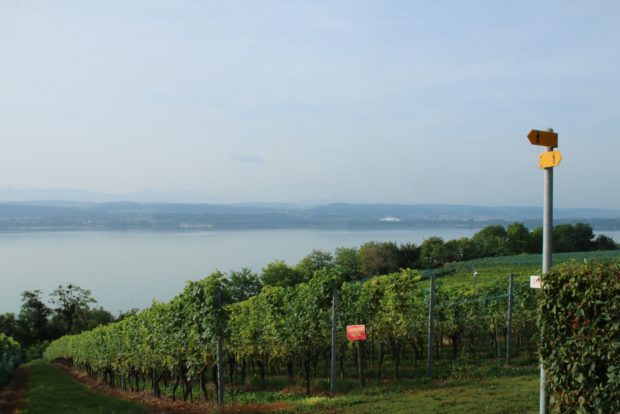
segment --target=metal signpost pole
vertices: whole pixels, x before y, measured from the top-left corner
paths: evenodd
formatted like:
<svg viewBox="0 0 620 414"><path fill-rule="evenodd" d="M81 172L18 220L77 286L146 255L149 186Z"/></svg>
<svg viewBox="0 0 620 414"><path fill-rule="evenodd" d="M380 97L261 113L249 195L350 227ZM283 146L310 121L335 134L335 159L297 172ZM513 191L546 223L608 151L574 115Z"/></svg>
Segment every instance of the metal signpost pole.
<svg viewBox="0 0 620 414"><path fill-rule="evenodd" d="M543 246L542 269L543 274L544 274L550 271L552 264L552 236L553 214L553 167L549 167L544 169L545 178L543 222Z"/></svg>
<svg viewBox="0 0 620 414"><path fill-rule="evenodd" d="M527 137L532 145L545 146L548 150L539 155L539 166L544 169L545 178L544 193L543 224L543 240L542 271L543 275L550 271L552 264L552 237L553 215L553 168L559 165L562 159L562 154L558 151L553 149L558 147L558 134L553 131L553 128L546 131L538 130L532 130L528 133ZM541 358L540 371L540 391L539 410L540 414L547 414L547 397L545 387L545 373L542 359Z"/></svg>
<svg viewBox="0 0 620 414"><path fill-rule="evenodd" d="M544 197L543 220L543 242L542 271L543 275L550 271L552 264L552 238L553 216L553 167L544 168ZM547 414L547 398L545 386L545 374L543 361L541 359L540 372L540 386L539 409L540 414ZM553 129L549 129L549 132L553 132ZM547 150L552 151L551 146Z"/></svg>

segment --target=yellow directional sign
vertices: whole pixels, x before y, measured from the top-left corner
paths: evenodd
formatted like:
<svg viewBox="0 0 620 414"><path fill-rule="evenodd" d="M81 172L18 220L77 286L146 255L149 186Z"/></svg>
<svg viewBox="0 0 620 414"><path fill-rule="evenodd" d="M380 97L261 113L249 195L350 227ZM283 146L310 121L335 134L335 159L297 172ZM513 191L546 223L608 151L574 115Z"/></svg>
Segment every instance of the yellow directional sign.
<svg viewBox="0 0 620 414"><path fill-rule="evenodd" d="M540 168L548 168L555 167L559 165L562 159L562 154L557 149L552 151L547 151L540 154L539 159L539 164Z"/></svg>
<svg viewBox="0 0 620 414"><path fill-rule="evenodd" d="M532 145L539 145L549 147L558 147L558 134L554 132L537 130L531 130L527 136Z"/></svg>

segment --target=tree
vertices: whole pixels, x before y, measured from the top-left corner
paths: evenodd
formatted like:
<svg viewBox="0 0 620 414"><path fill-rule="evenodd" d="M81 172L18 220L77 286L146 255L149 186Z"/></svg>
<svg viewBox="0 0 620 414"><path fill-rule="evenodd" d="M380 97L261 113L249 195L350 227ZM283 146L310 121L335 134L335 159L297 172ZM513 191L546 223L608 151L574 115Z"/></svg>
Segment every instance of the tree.
<svg viewBox="0 0 620 414"><path fill-rule="evenodd" d="M541 227L537 227L532 231L531 240L530 253L542 253L543 233L543 228Z"/></svg>
<svg viewBox="0 0 620 414"><path fill-rule="evenodd" d="M359 252L361 271L364 277L370 276L381 275L396 272L399 268L399 253L397 245L393 242L368 242L361 246Z"/></svg>
<svg viewBox="0 0 620 414"><path fill-rule="evenodd" d="M553 227L553 252L568 252L576 250L575 237L574 229L572 225L568 224L562 224Z"/></svg>
<svg viewBox="0 0 620 414"><path fill-rule="evenodd" d="M61 320L65 327L67 333L75 333L85 329L85 320L89 309L89 304L96 303L95 299L91 297L91 291L69 283L66 287L61 285L50 294L51 301L56 307L54 311L57 317Z"/></svg>
<svg viewBox="0 0 620 414"><path fill-rule="evenodd" d="M16 318L14 313L6 313L4 314L0 314L0 333L4 333L6 335L14 338L18 338L19 330L18 321Z"/></svg>
<svg viewBox="0 0 620 414"><path fill-rule="evenodd" d="M313 276L316 271L332 267L334 263L334 256L330 253L319 250L312 250L312 252L305 257L296 265L295 269L302 281L309 281Z"/></svg>
<svg viewBox="0 0 620 414"><path fill-rule="evenodd" d="M616 250L619 248L618 247L613 239L605 235L600 234L596 238L594 242L595 246L596 246L596 250Z"/></svg>
<svg viewBox="0 0 620 414"><path fill-rule="evenodd" d="M443 248L444 254L444 258L445 262L454 262L462 260L463 254L463 250L462 252L461 246L458 240L450 240L445 243Z"/></svg>
<svg viewBox="0 0 620 414"><path fill-rule="evenodd" d="M446 255L443 238L434 236L425 240L420 246L420 262L422 268L435 268L440 266L446 262Z"/></svg>
<svg viewBox="0 0 620 414"><path fill-rule="evenodd" d="M581 223L576 223L573 228L574 240L574 245L575 251L590 251L595 249L596 245L594 239L593 228L589 224Z"/></svg>
<svg viewBox="0 0 620 414"><path fill-rule="evenodd" d="M263 285L270 286L291 287L301 282L301 278L296 270L289 266L283 260L277 260L270 263L262 270L262 277L261 277Z"/></svg>
<svg viewBox="0 0 620 414"><path fill-rule="evenodd" d="M590 225L582 223L576 223L574 226L570 224L563 224L553 227L553 248L554 252L590 251L596 248L596 243L593 241L594 237L593 230Z"/></svg>
<svg viewBox="0 0 620 414"><path fill-rule="evenodd" d="M85 317L85 325L84 330L90 330L102 325L106 325L115 321L115 317L110 312L106 310L102 307L98 307L87 311Z"/></svg>
<svg viewBox="0 0 620 414"><path fill-rule="evenodd" d="M515 255L529 252L532 241L532 237L528 229L521 223L516 222L509 225L506 230L506 248L508 254Z"/></svg>
<svg viewBox="0 0 620 414"><path fill-rule="evenodd" d="M399 262L399 268L408 268L412 269L419 268L420 264L420 250L418 246L414 243L406 243L400 245L398 250Z"/></svg>
<svg viewBox="0 0 620 414"><path fill-rule="evenodd" d="M49 329L49 317L52 311L41 299L42 292L38 290L22 292L22 305L19 315L18 324L20 333L16 337L21 343L23 349L40 340L49 339L50 334Z"/></svg>
<svg viewBox="0 0 620 414"><path fill-rule="evenodd" d="M228 291L233 302L240 302L245 300L260 293L263 285L258 275L252 272L250 268L245 267L238 271L231 272L228 278L223 280L223 284Z"/></svg>
<svg viewBox="0 0 620 414"><path fill-rule="evenodd" d="M506 250L507 234L506 229L500 225L492 225L484 228L475 234L472 239L476 243L480 246L481 253L482 257L500 256L506 254L507 248Z"/></svg>
<svg viewBox="0 0 620 414"><path fill-rule="evenodd" d="M474 259L481 257L480 249L478 245L471 239L466 237L462 237L457 240L457 244L458 244L461 257L460 260L465 260L463 261Z"/></svg>
<svg viewBox="0 0 620 414"><path fill-rule="evenodd" d="M336 249L335 253L334 264L335 268L339 271L343 278L347 281L357 280L361 278L360 260L357 248L347 248L341 247Z"/></svg>

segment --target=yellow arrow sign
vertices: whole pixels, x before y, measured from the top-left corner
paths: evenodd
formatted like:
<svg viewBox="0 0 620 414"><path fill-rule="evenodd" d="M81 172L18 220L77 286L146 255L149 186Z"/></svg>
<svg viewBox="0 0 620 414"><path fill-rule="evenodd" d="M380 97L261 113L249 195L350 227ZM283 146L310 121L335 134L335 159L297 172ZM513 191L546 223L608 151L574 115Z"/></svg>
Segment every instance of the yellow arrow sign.
<svg viewBox="0 0 620 414"><path fill-rule="evenodd" d="M527 136L532 145L539 145L549 147L558 147L558 134L554 132L537 130L531 130Z"/></svg>
<svg viewBox="0 0 620 414"><path fill-rule="evenodd" d="M540 154L539 159L539 165L541 169L550 168L555 167L559 165L562 159L562 154L557 149L552 151L547 151Z"/></svg>

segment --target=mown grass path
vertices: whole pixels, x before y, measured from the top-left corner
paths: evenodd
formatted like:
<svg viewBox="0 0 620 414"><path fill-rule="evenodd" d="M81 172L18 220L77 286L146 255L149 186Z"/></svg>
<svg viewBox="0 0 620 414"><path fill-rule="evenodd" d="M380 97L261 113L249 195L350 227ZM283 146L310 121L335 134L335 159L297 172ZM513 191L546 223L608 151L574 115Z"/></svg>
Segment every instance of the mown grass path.
<svg viewBox="0 0 620 414"><path fill-rule="evenodd" d="M297 413L340 413L344 414L385 413L445 413L449 414L466 413L484 413L497 414L537 412L538 394L538 378L534 375L520 375L485 378L471 378L439 380L415 385L403 383L367 385L364 389L341 394L334 397L320 396L305 398L298 396L280 396L275 403L269 398L261 398L262 391L256 394L256 400L249 404L228 404L224 407L186 406L181 403L176 407L151 410L135 402L118 399L92 390L63 370L53 365L37 361L20 368L19 385L14 391L19 400L1 408L12 408L5 413L47 414L66 413L103 413L108 414L121 413L125 414L155 412L251 413L258 412Z"/></svg>
<svg viewBox="0 0 620 414"><path fill-rule="evenodd" d="M93 392L65 372L52 365L36 361L26 366L29 376L26 386L23 404L20 413L35 414L65 414L69 413L76 414L86 413L91 414L120 414L147 413L146 409L137 403L125 401Z"/></svg>
<svg viewBox="0 0 620 414"><path fill-rule="evenodd" d="M535 376L518 376L516 377L504 377L464 381L451 381L445 384L436 384L431 387L397 392L382 392L379 388L375 394L370 388L363 394L344 395L332 399L322 398L310 398L299 404L297 408L298 412L323 412L349 414L370 414L374 413L405 414L413 413L420 414L434 413L451 414L485 413L489 414L530 413L538 413L538 382Z"/></svg>

